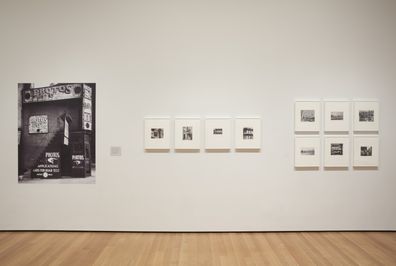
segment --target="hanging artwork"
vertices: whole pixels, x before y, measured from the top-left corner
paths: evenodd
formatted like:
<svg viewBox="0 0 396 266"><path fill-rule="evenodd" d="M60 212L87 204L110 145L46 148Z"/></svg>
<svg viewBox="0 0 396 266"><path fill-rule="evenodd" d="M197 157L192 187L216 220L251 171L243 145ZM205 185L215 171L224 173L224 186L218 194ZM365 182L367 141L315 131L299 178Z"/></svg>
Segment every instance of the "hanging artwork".
<svg viewBox="0 0 396 266"><path fill-rule="evenodd" d="M170 150L170 117L146 117L144 124L145 148L147 150Z"/></svg>
<svg viewBox="0 0 396 266"><path fill-rule="evenodd" d="M377 101L354 101L354 131L366 131L375 132L379 131L379 105Z"/></svg>
<svg viewBox="0 0 396 266"><path fill-rule="evenodd" d="M350 128L350 101L326 101L324 111L325 132L349 132Z"/></svg>
<svg viewBox="0 0 396 266"><path fill-rule="evenodd" d="M321 101L295 101L295 132L319 132L321 123Z"/></svg>
<svg viewBox="0 0 396 266"><path fill-rule="evenodd" d="M259 150L261 147L261 117L238 117L235 121L235 149L248 149Z"/></svg>
<svg viewBox="0 0 396 266"><path fill-rule="evenodd" d="M350 161L349 136L329 136L325 137L324 150L325 155L324 160L324 167L349 167Z"/></svg>
<svg viewBox="0 0 396 266"><path fill-rule="evenodd" d="M354 167L378 167L379 163L379 141L378 136L355 136L354 141Z"/></svg>
<svg viewBox="0 0 396 266"><path fill-rule="evenodd" d="M303 136L295 137L295 168L302 167L320 167L320 138L318 137Z"/></svg>
<svg viewBox="0 0 396 266"><path fill-rule="evenodd" d="M199 150L201 145L200 132L200 124L201 122L199 117L187 118L180 117L175 119L175 127L174 131L175 137L175 150Z"/></svg>
<svg viewBox="0 0 396 266"><path fill-rule="evenodd" d="M96 83L51 83L47 84L31 83L18 83L18 131L20 135L18 162L18 183L49 183L54 184L72 183L76 184L95 183L96 154L95 107Z"/></svg>
<svg viewBox="0 0 396 266"><path fill-rule="evenodd" d="M205 121L205 149L210 150L227 150L231 149L231 118L209 117Z"/></svg>

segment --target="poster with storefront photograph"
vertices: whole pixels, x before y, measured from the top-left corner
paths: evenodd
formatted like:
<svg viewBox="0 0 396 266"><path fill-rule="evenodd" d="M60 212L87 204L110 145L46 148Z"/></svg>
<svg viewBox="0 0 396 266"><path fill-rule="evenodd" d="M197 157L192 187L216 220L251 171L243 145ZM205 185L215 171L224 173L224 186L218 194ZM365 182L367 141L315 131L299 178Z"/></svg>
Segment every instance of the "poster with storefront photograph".
<svg viewBox="0 0 396 266"><path fill-rule="evenodd" d="M94 184L96 179L95 175L96 163L96 151L95 146L96 140L95 127L96 83L18 83L17 89L18 95L18 183L75 184Z"/></svg>

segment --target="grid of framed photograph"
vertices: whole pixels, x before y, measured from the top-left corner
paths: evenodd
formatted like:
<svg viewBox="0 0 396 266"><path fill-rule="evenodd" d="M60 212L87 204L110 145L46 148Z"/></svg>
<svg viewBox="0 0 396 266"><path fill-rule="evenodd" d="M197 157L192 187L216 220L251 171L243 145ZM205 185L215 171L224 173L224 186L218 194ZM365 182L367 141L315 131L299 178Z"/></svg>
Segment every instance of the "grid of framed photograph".
<svg viewBox="0 0 396 266"><path fill-rule="evenodd" d="M170 150L170 117L147 117L144 122L145 140L145 150Z"/></svg>
<svg viewBox="0 0 396 266"><path fill-rule="evenodd" d="M307 167L311 167L320 168L320 138L316 136L317 137L305 136L295 136L295 167L298 168Z"/></svg>
<svg viewBox="0 0 396 266"><path fill-rule="evenodd" d="M304 101L295 101L295 167L317 167L321 160L315 157L319 148L314 148L318 140L320 142L322 131L324 135L323 142L324 168L341 168L338 170L345 170L349 169L353 158L353 168L377 168L379 164L379 104L377 100L367 99L360 100L336 99L323 100L324 109L323 114L323 124L324 128L321 132L321 122L320 112L322 100ZM353 157L351 155L353 151Z"/></svg>
<svg viewBox="0 0 396 266"><path fill-rule="evenodd" d="M261 147L261 117L238 117L235 121L235 149L240 150L259 150Z"/></svg>
<svg viewBox="0 0 396 266"><path fill-rule="evenodd" d="M205 121L205 150L231 150L231 118L223 117L224 118L218 117L207 117Z"/></svg>
<svg viewBox="0 0 396 266"><path fill-rule="evenodd" d="M201 141L200 137L200 133L201 129L200 128L201 120L199 117L189 118L179 118L181 117L175 119L175 130L174 128L175 136L175 150L199 150Z"/></svg>

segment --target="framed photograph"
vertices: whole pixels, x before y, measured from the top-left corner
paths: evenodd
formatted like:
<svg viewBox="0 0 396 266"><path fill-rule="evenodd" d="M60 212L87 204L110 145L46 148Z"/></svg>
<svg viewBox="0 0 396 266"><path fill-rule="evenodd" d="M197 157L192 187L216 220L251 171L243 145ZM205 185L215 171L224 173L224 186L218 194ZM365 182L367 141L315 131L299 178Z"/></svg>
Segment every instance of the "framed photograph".
<svg viewBox="0 0 396 266"><path fill-rule="evenodd" d="M355 101L354 104L354 131L379 131L379 103L376 101Z"/></svg>
<svg viewBox="0 0 396 266"><path fill-rule="evenodd" d="M295 132L320 132L321 119L320 121L321 115L321 101L295 101Z"/></svg>
<svg viewBox="0 0 396 266"><path fill-rule="evenodd" d="M145 140L145 150L170 150L170 117L146 117L145 120L144 132Z"/></svg>
<svg viewBox="0 0 396 266"><path fill-rule="evenodd" d="M350 132L350 102L346 101L326 101L325 104L324 111L325 119L324 117L325 123L325 132Z"/></svg>
<svg viewBox="0 0 396 266"><path fill-rule="evenodd" d="M355 136L354 141L354 167L378 167L379 163L379 140L378 136Z"/></svg>
<svg viewBox="0 0 396 266"><path fill-rule="evenodd" d="M175 150L199 150L201 142L200 137L200 131L201 131L200 127L201 121L199 117L194 118L175 118Z"/></svg>
<svg viewBox="0 0 396 266"><path fill-rule="evenodd" d="M304 167L316 167L314 168L320 167L320 137L302 136L295 136L295 168Z"/></svg>
<svg viewBox="0 0 396 266"><path fill-rule="evenodd" d="M349 136L340 136L334 137L329 136L325 137L324 150L325 154L324 159L324 167L349 167L350 163L350 156L349 158L350 150L349 146L350 141Z"/></svg>
<svg viewBox="0 0 396 266"><path fill-rule="evenodd" d="M238 117L235 121L235 149L240 150L259 150L261 147L261 117Z"/></svg>
<svg viewBox="0 0 396 266"><path fill-rule="evenodd" d="M225 118L207 117L205 121L205 149L210 150L227 150L231 149L231 118Z"/></svg>

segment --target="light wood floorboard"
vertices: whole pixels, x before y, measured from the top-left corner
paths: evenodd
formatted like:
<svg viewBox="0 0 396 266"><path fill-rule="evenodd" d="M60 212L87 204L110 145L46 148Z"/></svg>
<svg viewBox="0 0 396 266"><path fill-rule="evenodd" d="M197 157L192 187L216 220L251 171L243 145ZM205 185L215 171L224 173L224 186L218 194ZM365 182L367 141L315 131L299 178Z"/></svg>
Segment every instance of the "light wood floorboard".
<svg viewBox="0 0 396 266"><path fill-rule="evenodd" d="M396 265L396 232L340 232L240 233L168 233L84 232L0 232L0 265L139 265L214 265L218 266L249 265Z"/></svg>

